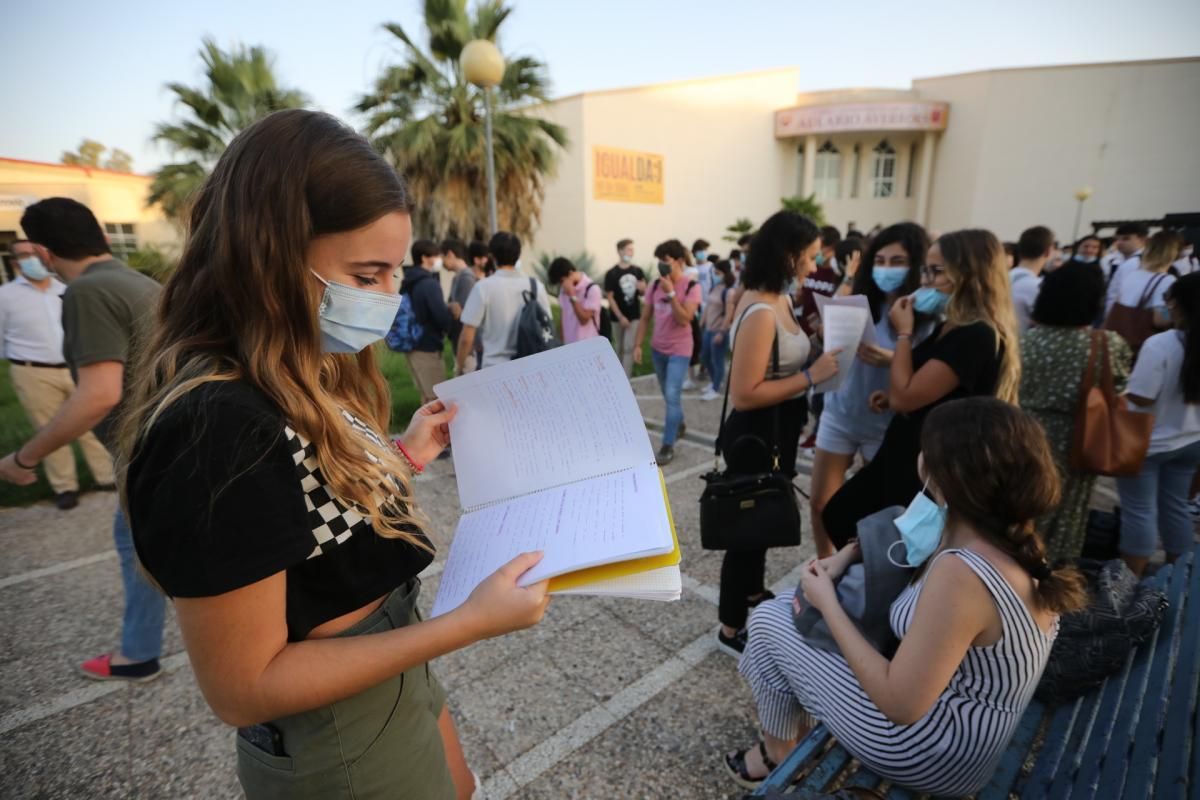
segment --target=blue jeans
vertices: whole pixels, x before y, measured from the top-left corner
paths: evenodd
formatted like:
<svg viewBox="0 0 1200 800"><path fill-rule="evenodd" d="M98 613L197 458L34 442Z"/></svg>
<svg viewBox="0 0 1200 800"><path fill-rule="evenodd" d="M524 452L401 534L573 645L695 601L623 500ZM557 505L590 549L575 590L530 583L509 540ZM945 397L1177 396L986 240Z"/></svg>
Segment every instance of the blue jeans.
<svg viewBox="0 0 1200 800"><path fill-rule="evenodd" d="M720 332L722 339L719 345L713 340L719 333L705 330L702 335L702 343L700 356L702 364L707 371L711 379L711 385L714 392L721 392L725 371L725 359L728 343L728 332Z"/></svg>
<svg viewBox="0 0 1200 800"><path fill-rule="evenodd" d="M1187 506L1190 486L1200 460L1200 440L1176 450L1147 456L1139 476L1117 479L1121 508L1120 550L1122 554L1144 558L1152 555L1161 536L1163 548L1168 555L1177 556L1187 552L1193 544L1193 523Z"/></svg>
<svg viewBox="0 0 1200 800"><path fill-rule="evenodd" d="M652 360L656 376L666 404L666 415L662 440L662 446L673 446L678 437L679 426L684 420L682 401L682 385L687 376L690 358L686 356L668 355L652 349Z"/></svg>
<svg viewBox="0 0 1200 800"><path fill-rule="evenodd" d="M113 535L122 575L125 605L124 609L121 642L121 654L135 662L158 658L161 654L166 601L164 595L152 586L139 574L131 531L123 511L118 507L114 518Z"/></svg>

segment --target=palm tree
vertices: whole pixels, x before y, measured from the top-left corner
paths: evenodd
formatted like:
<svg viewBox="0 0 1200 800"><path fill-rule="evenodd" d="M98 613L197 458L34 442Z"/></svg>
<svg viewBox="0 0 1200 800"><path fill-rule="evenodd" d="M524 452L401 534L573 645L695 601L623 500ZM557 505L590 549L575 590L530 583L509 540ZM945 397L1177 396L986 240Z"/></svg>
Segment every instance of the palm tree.
<svg viewBox="0 0 1200 800"><path fill-rule="evenodd" d="M362 97L355 110L367 115L365 132L407 179L414 201L414 226L425 235L457 235L467 239L481 236L487 229L485 162L484 94L464 79L458 60L465 45L473 39L496 40L499 28L513 10L498 0L483 0L469 13L464 0L424 0L424 15L429 51L423 51L400 25L391 22L383 26L404 45L404 62L385 69L371 93ZM554 172L558 147L566 146L567 136L563 127L528 114L521 107L548 100L549 83L544 65L531 57L506 57L506 70L501 84L495 90L493 123L499 227L528 237L539 220L546 178Z"/></svg>
<svg viewBox="0 0 1200 800"><path fill-rule="evenodd" d="M267 114L280 109L305 107L310 100L301 91L279 87L273 71L273 58L267 50L259 46L247 47L237 44L228 52L222 51L213 40L206 38L199 52L205 67L206 86L194 88L175 82L166 84L188 113L180 122L158 124L152 140L166 144L173 154L185 159L164 166L155 173L147 205L159 204L168 218L179 219L184 215L189 198L202 184L232 138L243 129Z"/></svg>

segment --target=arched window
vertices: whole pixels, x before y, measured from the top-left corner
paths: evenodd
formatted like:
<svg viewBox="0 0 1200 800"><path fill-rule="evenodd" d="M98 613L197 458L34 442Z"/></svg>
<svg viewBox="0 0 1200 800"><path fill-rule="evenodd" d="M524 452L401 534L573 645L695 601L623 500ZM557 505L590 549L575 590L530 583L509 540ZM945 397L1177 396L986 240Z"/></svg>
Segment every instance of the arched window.
<svg viewBox="0 0 1200 800"><path fill-rule="evenodd" d="M832 199L840 197L841 169L840 151L828 140L818 150L816 154L814 177L814 191L818 199Z"/></svg>
<svg viewBox="0 0 1200 800"><path fill-rule="evenodd" d="M872 177L872 196L876 198L885 198L892 197L894 192L896 160L895 149L884 139L873 149L874 159Z"/></svg>

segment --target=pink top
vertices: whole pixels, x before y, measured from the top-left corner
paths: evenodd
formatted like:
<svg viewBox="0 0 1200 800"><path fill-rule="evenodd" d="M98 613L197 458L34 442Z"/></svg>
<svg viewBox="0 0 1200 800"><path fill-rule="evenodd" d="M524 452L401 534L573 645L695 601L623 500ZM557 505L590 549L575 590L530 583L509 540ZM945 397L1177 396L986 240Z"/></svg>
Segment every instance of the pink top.
<svg viewBox="0 0 1200 800"><path fill-rule="evenodd" d="M569 299L563 304L562 315L563 343L567 344L599 336L598 326L603 297L601 287L584 275L579 281L574 295L583 309L593 310L592 320L585 324L580 324L578 317Z"/></svg>
<svg viewBox="0 0 1200 800"><path fill-rule="evenodd" d="M690 324L681 325L674 319L671 302L660 289L660 281L655 281L646 295L646 301L653 309L655 325L651 344L654 350L665 355L691 357L693 350L693 339ZM675 292L680 303L694 303L698 309L702 298L700 285L684 275L675 283Z"/></svg>

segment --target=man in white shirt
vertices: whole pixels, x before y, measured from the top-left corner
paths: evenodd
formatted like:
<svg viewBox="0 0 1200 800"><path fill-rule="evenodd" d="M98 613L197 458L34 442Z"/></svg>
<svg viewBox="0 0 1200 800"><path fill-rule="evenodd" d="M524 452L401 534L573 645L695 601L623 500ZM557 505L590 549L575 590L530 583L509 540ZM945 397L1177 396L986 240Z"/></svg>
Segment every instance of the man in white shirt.
<svg viewBox="0 0 1200 800"><path fill-rule="evenodd" d="M1014 310L1016 315L1019 333L1023 335L1032 324L1032 311L1040 290L1042 273L1055 248L1055 237L1051 230L1043 226L1035 226L1022 232L1017 244L1018 265L1009 272Z"/></svg>
<svg viewBox="0 0 1200 800"><path fill-rule="evenodd" d="M50 274L35 252L32 242L20 240L10 246L19 273L16 279L0 287L0 343L4 356L10 363L10 375L15 393L34 427L40 429L50 421L76 388L63 355L62 298L67 286ZM47 480L56 495L56 506L63 511L78 506L78 481L72 449L68 445L52 452L43 459ZM102 488L113 488L113 468L110 456L90 430L78 439L85 458L96 481Z"/></svg>
<svg viewBox="0 0 1200 800"><path fill-rule="evenodd" d="M1141 255L1149 234L1148 226L1140 222L1130 222L1117 226L1115 243L1116 253L1106 257L1107 263L1102 259L1102 264L1105 268L1105 276L1108 283L1106 298L1106 313L1112 308L1120 292L1120 283L1124 276L1140 267Z"/></svg>
<svg viewBox="0 0 1200 800"><path fill-rule="evenodd" d="M540 281L520 273L516 268L521 252L521 242L517 236L509 232L500 231L493 236L488 246L497 268L494 274L480 281L473 287L461 314L462 330L459 339L457 354L457 373L463 375L468 356L473 353L477 332L482 326L483 368L511 360L516 353L515 327L525 304L524 294L530 291L532 279L538 302L549 316L551 312L548 291Z"/></svg>

